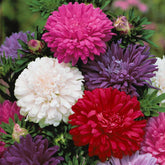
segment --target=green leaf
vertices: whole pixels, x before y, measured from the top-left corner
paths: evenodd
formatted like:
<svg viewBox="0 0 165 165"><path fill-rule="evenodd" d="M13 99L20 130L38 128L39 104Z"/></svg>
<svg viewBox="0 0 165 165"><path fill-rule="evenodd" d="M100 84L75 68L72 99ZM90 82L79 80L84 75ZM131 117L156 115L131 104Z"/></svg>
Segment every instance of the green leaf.
<svg viewBox="0 0 165 165"><path fill-rule="evenodd" d="M165 108L164 106L160 106L160 104L164 99L165 101L165 93L161 94L162 95L157 96L158 90L154 89L155 90L151 90L151 92L149 91L146 95L146 91L144 96L140 101L139 99L140 103L141 110L144 114L144 115L149 117L152 116L158 116L158 112L165 112Z"/></svg>
<svg viewBox="0 0 165 165"><path fill-rule="evenodd" d="M165 93L162 94L152 100L153 103L159 103L163 101L164 99L165 101Z"/></svg>
<svg viewBox="0 0 165 165"><path fill-rule="evenodd" d="M158 110L158 112L165 112L165 107L159 107Z"/></svg>
<svg viewBox="0 0 165 165"><path fill-rule="evenodd" d="M106 7L111 3L111 0L104 0L101 7L100 7L102 10Z"/></svg>
<svg viewBox="0 0 165 165"><path fill-rule="evenodd" d="M23 49L28 50L28 48L27 44L23 41L19 39L18 40L19 43Z"/></svg>

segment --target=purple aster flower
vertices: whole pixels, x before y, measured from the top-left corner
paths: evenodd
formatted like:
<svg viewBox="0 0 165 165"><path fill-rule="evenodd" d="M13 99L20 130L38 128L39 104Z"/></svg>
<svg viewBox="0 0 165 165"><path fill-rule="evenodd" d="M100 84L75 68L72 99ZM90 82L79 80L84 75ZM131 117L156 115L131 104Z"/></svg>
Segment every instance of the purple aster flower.
<svg viewBox="0 0 165 165"><path fill-rule="evenodd" d="M107 52L104 54L98 57L96 57L94 61L90 61L89 60L87 64L80 64L80 69L82 72L85 78L85 86L88 90L92 90L96 88L107 88L111 86L118 89L119 90L124 91L132 96L139 96L139 95L136 90L136 87L147 85L147 86L152 87L150 78L156 75L152 72L159 70L155 67L158 65L154 65L157 59L152 54L151 56L149 50L150 49L145 46L134 45L130 45L125 49L120 47L119 43L116 44L112 43L110 48L108 48Z"/></svg>
<svg viewBox="0 0 165 165"><path fill-rule="evenodd" d="M22 48L18 41L18 39L19 39L25 42L26 44L27 42L27 34L22 32L18 32L20 33L11 33L13 34L9 37L6 37L5 42L4 40L4 44L1 45L0 50L0 56L4 56L3 55L4 52L6 57L11 57L13 59L17 58L18 56L17 50Z"/></svg>
<svg viewBox="0 0 165 165"><path fill-rule="evenodd" d="M148 153L149 154L146 154L140 155L138 150L136 153L131 156L125 156L121 159L116 158L114 157L110 157L112 158L108 161L104 162L99 162L95 165L156 165L157 159L153 157L152 156L152 155Z"/></svg>
<svg viewBox="0 0 165 165"><path fill-rule="evenodd" d="M58 156L54 156L54 155L57 151L60 148L57 146L55 146L48 148L48 140L46 139L42 139L42 136L38 135L33 140L30 134L28 134L24 139L23 135L20 139L20 143L15 142L14 145L12 145L5 151L3 156L0 160L0 164L7 165L47 165L52 164L50 165L55 165L59 164L62 160L64 160L63 158Z"/></svg>

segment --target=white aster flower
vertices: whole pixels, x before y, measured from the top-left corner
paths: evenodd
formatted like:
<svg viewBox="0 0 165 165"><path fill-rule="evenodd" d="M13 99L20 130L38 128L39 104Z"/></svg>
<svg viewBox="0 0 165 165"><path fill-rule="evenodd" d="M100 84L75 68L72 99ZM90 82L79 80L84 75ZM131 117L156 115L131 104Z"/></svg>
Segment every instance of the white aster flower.
<svg viewBox="0 0 165 165"><path fill-rule="evenodd" d="M152 80L153 86L157 87L161 90L158 91L158 95L163 94L161 93L165 93L165 56L163 56L162 60L161 58L157 58L156 66L157 64L158 66L158 70L159 71L155 72L156 76L152 78Z"/></svg>
<svg viewBox="0 0 165 165"><path fill-rule="evenodd" d="M57 60L53 58L44 57L42 58L38 58L34 61L29 63L28 67L21 73L16 81L15 86L15 95L18 100L17 103L21 108L20 112L22 116L27 116L27 120L37 123L42 127L47 125L51 125L58 126L62 120L67 123L68 119L68 116L74 113L71 108L75 103L77 99L82 97L83 92L81 88L83 84L83 77L81 73L77 68L73 67L71 68L69 64L61 63L59 64Z"/></svg>

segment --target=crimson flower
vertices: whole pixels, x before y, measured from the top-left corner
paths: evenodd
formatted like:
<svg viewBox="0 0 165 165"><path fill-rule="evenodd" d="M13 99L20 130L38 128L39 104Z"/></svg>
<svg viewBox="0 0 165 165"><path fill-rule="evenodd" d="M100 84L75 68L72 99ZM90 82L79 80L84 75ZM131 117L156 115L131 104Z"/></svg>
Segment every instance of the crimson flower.
<svg viewBox="0 0 165 165"><path fill-rule="evenodd" d="M125 155L130 155L135 151L139 150L141 141L143 140L144 131L143 129L146 125L146 120L134 120L144 115L140 110L140 104L136 97L132 97L124 92L120 92L118 89L114 89L110 88L98 88L91 91L85 91L83 98L80 98L76 104L71 108L75 113L69 117L69 123L75 127L70 130L70 134L73 136L73 140L76 146L80 146L89 145L88 151L90 157L95 155L99 157L101 161L105 161L107 157L108 158L112 156L119 158L121 158Z"/></svg>

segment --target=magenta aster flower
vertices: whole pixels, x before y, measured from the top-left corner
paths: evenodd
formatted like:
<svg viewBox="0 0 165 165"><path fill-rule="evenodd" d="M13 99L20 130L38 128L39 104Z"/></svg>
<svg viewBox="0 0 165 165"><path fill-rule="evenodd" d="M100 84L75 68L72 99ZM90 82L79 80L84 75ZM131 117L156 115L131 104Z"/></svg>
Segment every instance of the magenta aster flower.
<svg viewBox="0 0 165 165"><path fill-rule="evenodd" d="M28 134L24 139L23 135L20 139L20 143L15 142L14 145L12 145L5 151L3 156L0 160L0 163L4 165L57 165L63 160L64 160L63 158L58 156L54 156L54 154L58 151L59 147L58 146L48 147L48 140L46 139L42 139L42 136L36 136L33 140L30 134Z"/></svg>
<svg viewBox="0 0 165 165"><path fill-rule="evenodd" d="M18 57L18 53L17 51L18 49L22 49L21 45L19 44L18 39L19 39L25 42L26 44L27 42L27 34L22 32L18 32L20 33L13 33L10 37L6 37L5 42L4 40L4 44L1 45L0 50L0 56L4 56L3 55L4 52L6 57L12 57L10 58L14 59Z"/></svg>
<svg viewBox="0 0 165 165"><path fill-rule="evenodd" d="M0 158L1 158L6 148L5 147L5 143L1 141L0 142ZM0 129L0 131L1 131L1 130Z"/></svg>
<svg viewBox="0 0 165 165"><path fill-rule="evenodd" d="M52 12L52 15L48 19L45 28L48 32L44 33L42 37L43 40L48 43L48 47L50 47L52 52L54 52L54 57L57 57L60 63L63 62L67 63L72 61L72 66L76 64L79 58L85 63L89 60L88 59L94 60L94 55L98 56L102 53L105 53L106 49L106 44L105 42L109 41L112 37L113 33L111 33L112 25L112 21L107 18L100 8L94 8L92 4L87 5L83 3L80 4L76 2L74 4L70 3L67 5L63 5L56 11Z"/></svg>
<svg viewBox="0 0 165 165"><path fill-rule="evenodd" d="M154 117L150 118L147 124L146 128L146 132L144 140L142 144L141 151L143 153L151 153L153 157L157 158L157 163L159 163L161 165L165 165L165 113L160 113L158 117Z"/></svg>
<svg viewBox="0 0 165 165"><path fill-rule="evenodd" d="M13 103L7 100L5 100L3 104L0 104L0 125L3 122L7 123L9 122L9 118L12 118L14 122L14 115L17 114L19 118L20 121L22 118L22 117L19 112L20 110L21 109L17 106L16 102ZM1 141L0 142L0 157L1 157L5 149L5 147L4 149L5 143ZM5 133L5 132L0 126L0 132Z"/></svg>
<svg viewBox="0 0 165 165"><path fill-rule="evenodd" d="M149 49L144 46L134 45L130 45L125 49L121 48L119 44L120 43L116 44L112 43L111 46L105 54L100 56L101 57L96 57L94 61L88 61L88 63L87 64L83 64L79 66L84 76L85 82L85 86L88 90L92 90L96 88L107 88L111 86L118 89L119 90L124 91L132 96L139 96L139 95L136 90L136 87L140 87L146 85L150 87L151 82L150 77L151 79L155 75L154 71L158 71L157 70L155 63L157 59L152 55L150 55Z"/></svg>

